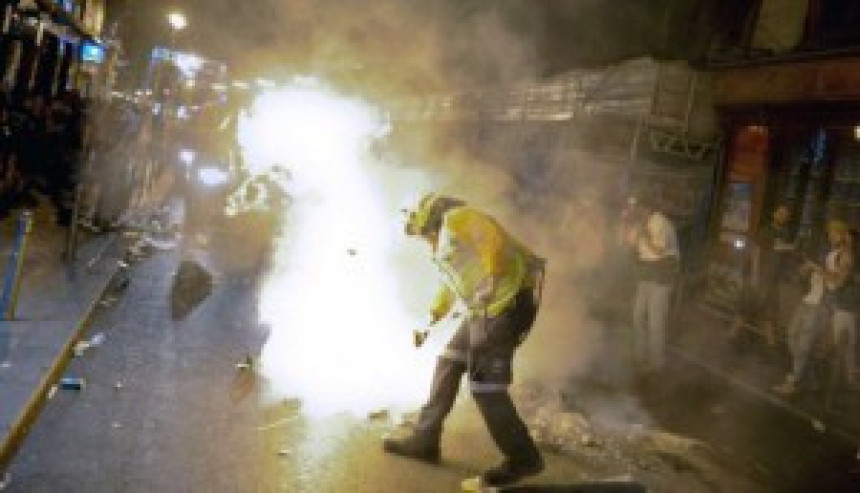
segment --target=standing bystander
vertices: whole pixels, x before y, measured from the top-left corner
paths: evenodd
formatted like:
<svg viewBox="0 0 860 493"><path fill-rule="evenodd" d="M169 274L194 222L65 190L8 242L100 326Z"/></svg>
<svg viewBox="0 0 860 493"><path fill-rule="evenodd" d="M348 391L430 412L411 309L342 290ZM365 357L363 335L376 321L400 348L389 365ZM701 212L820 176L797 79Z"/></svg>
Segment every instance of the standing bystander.
<svg viewBox="0 0 860 493"><path fill-rule="evenodd" d="M766 342L770 346L775 346L779 332L781 284L785 270L789 263L790 255L796 250L788 227L791 215L789 208L783 204L774 209L770 223L762 228L756 238L752 252L752 282L753 288L752 313L745 313L741 309L733 321L731 332L732 336L737 336L745 322L758 322Z"/></svg>
<svg viewBox="0 0 860 493"><path fill-rule="evenodd" d="M853 315L848 307L840 307L840 297L844 303L847 283L853 269L853 261L852 245L849 228L843 221L831 220L827 226L827 233L830 249L820 262L807 260L800 269L810 278L809 290L795 311L788 332L788 344L792 360L792 367L782 383L773 388L776 392L786 395L794 394L802 381L811 350L829 322L833 322L834 334L846 334L853 335Z"/></svg>
<svg viewBox="0 0 860 493"><path fill-rule="evenodd" d="M629 222L627 226L621 233L626 243L635 250L637 261L637 282L633 313L633 345L634 359L638 366L646 372L661 371L665 362L666 333L669 320L671 293L679 272L680 254L675 227L667 216L657 210L656 206L648 201L641 201L636 214L638 220Z"/></svg>

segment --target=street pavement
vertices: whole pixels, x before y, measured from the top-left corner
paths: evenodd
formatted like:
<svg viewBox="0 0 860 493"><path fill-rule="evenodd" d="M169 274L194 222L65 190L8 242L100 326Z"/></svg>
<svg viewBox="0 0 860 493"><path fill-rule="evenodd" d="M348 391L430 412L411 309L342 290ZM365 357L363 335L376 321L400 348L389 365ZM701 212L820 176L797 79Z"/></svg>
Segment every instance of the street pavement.
<svg viewBox="0 0 860 493"><path fill-rule="evenodd" d="M66 263L61 259L64 230L54 227L46 210L40 208L35 216L33 229L25 252L20 294L14 321L0 321L0 361L4 362L0 370L0 471L26 432L30 421L38 415L42 399L52 384L77 333L87 323L89 315L115 271L118 252L116 237L109 235L87 239L81 244L76 262ZM10 246L16 218L10 218L0 226L0 234ZM91 262L96 255L101 259L97 262Z"/></svg>
<svg viewBox="0 0 860 493"><path fill-rule="evenodd" d="M247 354L258 354L268 333L256 320L256 279L248 276L217 276L213 294L184 321L171 321L168 296L180 253L166 251L134 265L131 286L115 306L100 310L89 335L104 334L104 342L71 361L65 375L87 379L82 391L60 390L53 396L9 470L12 479L5 492L200 492L431 492L458 491L460 482L500 460L469 398L460 398L445 430L442 465L427 465L382 453L379 439L394 427L388 420L346 415L319 420L303 414L299 400L262 404L260 383L254 373L236 368ZM854 450L838 449L838 458L825 435L787 420L770 406L735 395L730 387L710 382L706 374L675 385L660 384L641 400L654 419L670 428L714 442L717 451L743 459L745 467L727 473L738 477L710 479L685 462L669 457L653 469L632 469L620 459L595 460L592 451L563 455L546 452L547 471L528 483L534 485L567 485L589 481L640 479L655 491L804 491L821 479L834 477L829 484L849 485ZM581 410L617 405L617 396L596 404L600 391L581 387L572 389L570 398ZM746 480L750 469L758 471L758 483ZM756 442L768 442L768 447L753 447Z"/></svg>
<svg viewBox="0 0 860 493"><path fill-rule="evenodd" d="M178 262L176 253L160 254L135 266L131 285L121 301L97 319L90 334L103 333L106 342L72 361L65 374L87 379L87 387L81 391L61 390L53 397L12 466L9 492L193 491L422 492L457 491L461 481L500 460L470 401L462 398L445 433L443 464L435 467L387 455L380 450L380 438L393 427L388 421L341 415L320 421L307 418L296 401L261 406L259 383L253 375L235 368L247 353L258 353L267 332L256 323L254 284L247 278L221 279L211 297L184 321L174 322L169 319L168 300L172 273ZM548 471L539 478L544 485L610 478L622 471L599 470L560 456L548 455Z"/></svg>
<svg viewBox="0 0 860 493"><path fill-rule="evenodd" d="M497 460L479 424L465 415L475 415L475 408L458 414L446 439L446 460L442 466L429 466L384 455L378 441L391 425L358 417L339 416L323 421L309 420L293 402L260 407L258 382L252 375L235 368L247 353L257 353L265 337L265 329L256 324L254 289L247 279L223 279L210 298L184 322L170 321L167 296L177 256L163 253L137 266L130 288L119 304L99 318L90 332L105 334L105 343L71 362L66 375L85 378L89 384L83 391L59 391L51 401L13 465L9 491L397 491L456 491L461 480ZM551 458L549 478L562 480L580 477L573 469ZM455 447L455 443L468 443L469 447Z"/></svg>

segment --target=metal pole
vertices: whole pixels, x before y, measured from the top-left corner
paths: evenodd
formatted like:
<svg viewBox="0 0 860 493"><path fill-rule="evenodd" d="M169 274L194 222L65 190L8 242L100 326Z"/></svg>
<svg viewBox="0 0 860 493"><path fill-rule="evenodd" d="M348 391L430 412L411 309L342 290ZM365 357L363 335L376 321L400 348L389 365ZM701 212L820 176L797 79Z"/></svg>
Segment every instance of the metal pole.
<svg viewBox="0 0 860 493"><path fill-rule="evenodd" d="M4 283L2 302L4 316L4 320L15 320L17 304L19 296L23 271L23 267L28 237L32 230L33 214L31 211L23 211L20 217L16 234L15 244L9 259L8 267Z"/></svg>

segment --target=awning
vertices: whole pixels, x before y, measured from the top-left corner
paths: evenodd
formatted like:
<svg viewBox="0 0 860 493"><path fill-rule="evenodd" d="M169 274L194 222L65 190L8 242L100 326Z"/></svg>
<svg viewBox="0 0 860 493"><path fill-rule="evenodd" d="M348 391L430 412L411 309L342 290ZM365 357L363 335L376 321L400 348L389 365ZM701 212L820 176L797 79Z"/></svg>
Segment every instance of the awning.
<svg viewBox="0 0 860 493"><path fill-rule="evenodd" d="M715 86L715 101L718 106L741 106L776 104L860 101L860 56L837 59L787 63L734 68L717 71L714 76Z"/></svg>

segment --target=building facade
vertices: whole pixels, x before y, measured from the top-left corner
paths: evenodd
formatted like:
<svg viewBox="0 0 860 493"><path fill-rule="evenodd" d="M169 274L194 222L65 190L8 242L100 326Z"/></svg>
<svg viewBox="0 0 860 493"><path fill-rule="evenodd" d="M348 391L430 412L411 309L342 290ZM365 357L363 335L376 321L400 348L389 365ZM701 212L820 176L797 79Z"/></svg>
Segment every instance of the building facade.
<svg viewBox="0 0 860 493"><path fill-rule="evenodd" d="M714 79L714 99L719 118L724 150L717 176L717 193L713 204L712 229L715 238L713 256L716 264L736 264L737 250L745 245L769 219L772 210L779 205L787 205L792 212L791 228L803 250L814 255L824 240L823 228L826 220L833 218L849 221L855 231L860 231L860 3L840 0L760 0L748 6L735 17L709 55L706 64Z"/></svg>
<svg viewBox="0 0 860 493"><path fill-rule="evenodd" d="M111 62L111 57L117 57L115 46L102 38L106 8L106 0L2 0L0 4L3 30L0 42L0 80L3 90L14 100L20 100L28 95L37 95L48 99L65 90L74 90L86 97L103 96L106 92L105 85L113 78L105 73L116 69L116 64Z"/></svg>

